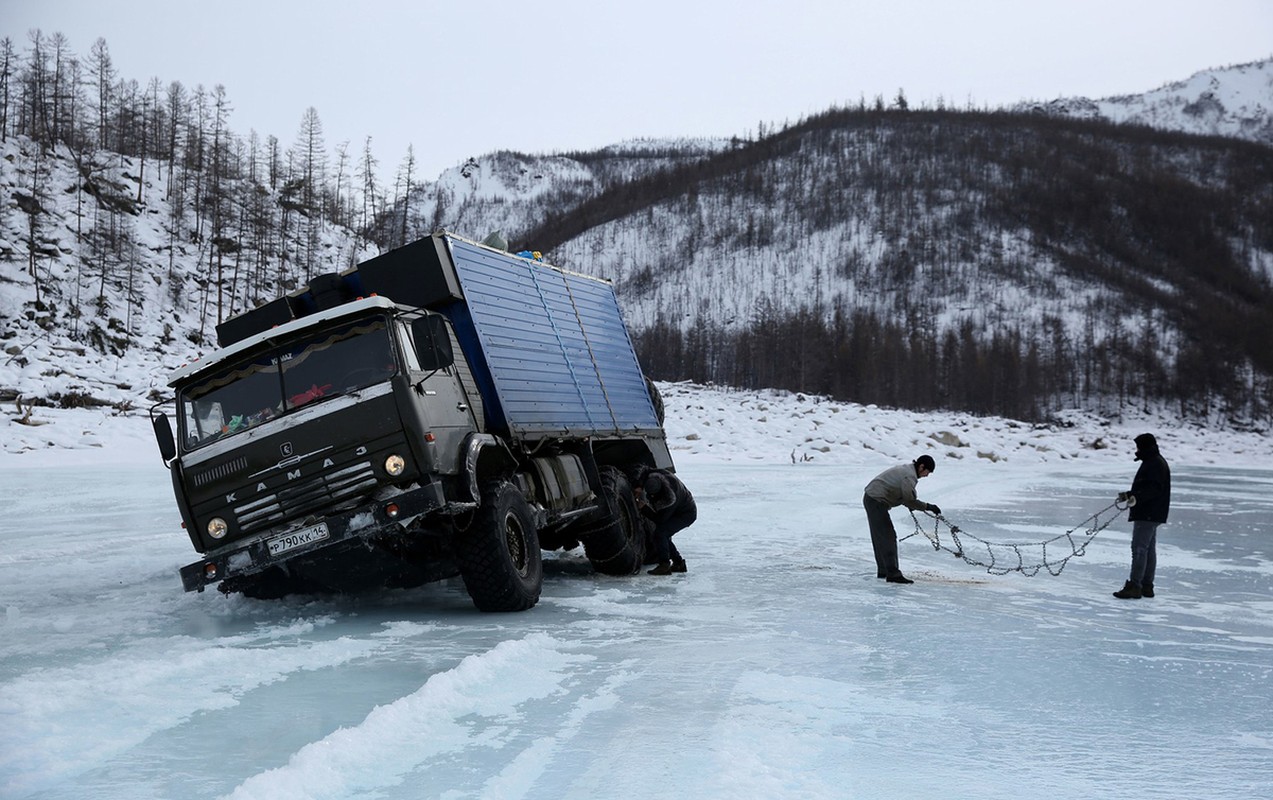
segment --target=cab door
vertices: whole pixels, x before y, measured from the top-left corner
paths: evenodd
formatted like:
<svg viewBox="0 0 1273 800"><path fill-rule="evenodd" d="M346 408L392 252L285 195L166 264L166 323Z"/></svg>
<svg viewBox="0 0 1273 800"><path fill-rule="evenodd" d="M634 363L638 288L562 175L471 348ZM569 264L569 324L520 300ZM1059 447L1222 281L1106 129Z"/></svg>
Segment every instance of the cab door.
<svg viewBox="0 0 1273 800"><path fill-rule="evenodd" d="M439 471L446 474L456 474L460 467L459 461L465 437L477 429L481 414L464 385L463 376L468 373L447 320L439 315L428 315L403 326L402 339L408 363L412 391L426 423L426 430L433 434ZM475 386L472 395L476 397Z"/></svg>

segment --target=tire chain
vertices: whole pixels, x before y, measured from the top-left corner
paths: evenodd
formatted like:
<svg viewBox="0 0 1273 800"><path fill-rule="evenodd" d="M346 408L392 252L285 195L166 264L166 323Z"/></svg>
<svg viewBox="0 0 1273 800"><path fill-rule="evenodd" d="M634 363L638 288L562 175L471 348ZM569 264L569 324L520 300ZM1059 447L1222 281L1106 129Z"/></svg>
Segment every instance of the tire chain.
<svg viewBox="0 0 1273 800"><path fill-rule="evenodd" d="M898 540L903 541L917 535L923 535L935 549L947 552L971 565L985 568L989 574L1002 575L1017 571L1030 578L1045 568L1052 576L1059 576L1071 558L1083 556L1093 538L1116 520L1127 505L1116 501L1110 505L1098 511L1063 534L1038 543L998 543L985 540L961 530L942 515L926 512L934 521L931 533L925 530L914 510L910 512L916 531ZM967 545L974 542L978 550L984 548L989 562L970 555ZM1041 561L1027 564L1024 550L1038 549L1041 553ZM1052 561L1048 553L1050 545L1055 550L1069 553ZM1102 516L1113 510L1117 510L1102 522ZM949 530L943 541L942 526ZM996 554L996 549L1005 554L1002 560ZM1083 532L1075 536L1081 527Z"/></svg>

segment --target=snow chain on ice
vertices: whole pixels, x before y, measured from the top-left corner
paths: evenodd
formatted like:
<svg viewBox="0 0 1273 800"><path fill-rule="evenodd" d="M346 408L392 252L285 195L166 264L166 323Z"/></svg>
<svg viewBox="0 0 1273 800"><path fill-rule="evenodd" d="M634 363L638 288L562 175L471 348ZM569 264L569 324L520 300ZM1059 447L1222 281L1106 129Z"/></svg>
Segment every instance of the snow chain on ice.
<svg viewBox="0 0 1273 800"><path fill-rule="evenodd" d="M1039 543L998 543L986 541L963 531L940 514L932 515L934 522L931 532L925 530L915 512L911 512L916 531L898 540L902 541L918 534L925 536L936 550L944 550L971 565L985 568L990 574L1003 575L1013 572L1020 572L1027 576L1034 576L1044 567L1054 576L1059 575L1072 557L1084 555L1086 547L1098 533L1115 521L1128 506L1116 500L1064 534ZM941 531L943 526L948 530L944 537Z"/></svg>

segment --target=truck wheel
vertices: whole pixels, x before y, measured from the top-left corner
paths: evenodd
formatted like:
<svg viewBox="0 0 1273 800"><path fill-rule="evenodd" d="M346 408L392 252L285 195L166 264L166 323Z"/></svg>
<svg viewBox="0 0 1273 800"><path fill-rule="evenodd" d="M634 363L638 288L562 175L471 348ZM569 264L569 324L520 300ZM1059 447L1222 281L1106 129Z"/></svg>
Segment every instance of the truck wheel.
<svg viewBox="0 0 1273 800"><path fill-rule="evenodd" d="M478 609L485 612L523 611L533 607L540 597L543 576L542 559L534 517L528 503L514 485L506 481L489 483L483 489L482 500L471 526L464 532L455 534L454 548L457 564L469 595Z"/></svg>
<svg viewBox="0 0 1273 800"><path fill-rule="evenodd" d="M597 572L609 575L631 575L639 571L644 562L645 546L645 526L638 510L630 483L622 471L613 467L603 467L601 471L602 488L611 513L611 520L598 530L582 537L585 554Z"/></svg>

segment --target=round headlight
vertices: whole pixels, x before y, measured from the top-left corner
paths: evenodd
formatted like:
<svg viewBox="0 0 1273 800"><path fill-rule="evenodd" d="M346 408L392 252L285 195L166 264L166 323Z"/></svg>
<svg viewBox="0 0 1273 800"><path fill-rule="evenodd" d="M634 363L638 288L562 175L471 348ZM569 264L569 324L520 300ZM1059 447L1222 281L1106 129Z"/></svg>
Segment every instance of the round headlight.
<svg viewBox="0 0 1273 800"><path fill-rule="evenodd" d="M395 477L400 476L404 471L406 466L405 461L401 456L395 454L387 457L384 463L385 470L390 476Z"/></svg>
<svg viewBox="0 0 1273 800"><path fill-rule="evenodd" d="M216 516L207 523L207 531L210 536L215 539L223 538L228 533L228 526L225 520Z"/></svg>

